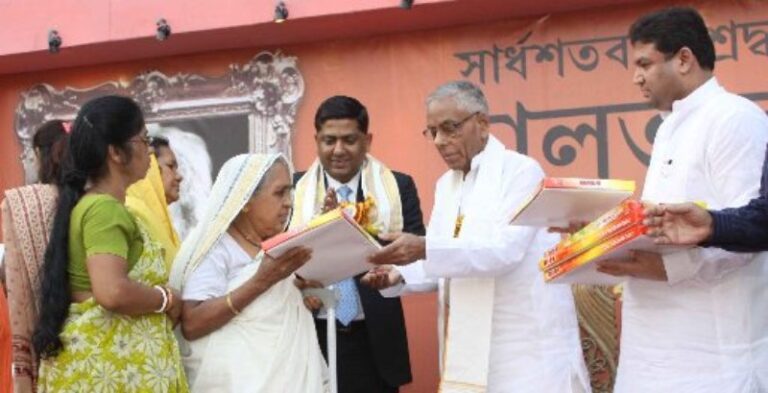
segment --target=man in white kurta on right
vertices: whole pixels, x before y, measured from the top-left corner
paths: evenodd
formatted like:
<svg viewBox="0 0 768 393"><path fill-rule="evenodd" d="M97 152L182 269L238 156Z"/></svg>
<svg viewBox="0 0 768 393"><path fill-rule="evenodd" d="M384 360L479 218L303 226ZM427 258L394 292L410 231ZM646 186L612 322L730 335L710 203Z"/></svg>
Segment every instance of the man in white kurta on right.
<svg viewBox="0 0 768 393"><path fill-rule="evenodd" d="M438 330L442 334L440 393L479 392L508 393L580 393L591 391L580 346L577 318L570 287L566 285L546 285L538 268L538 260L559 238L543 229L508 225L512 213L536 191L545 174L538 163L531 158L507 149L501 142L489 134L488 105L482 91L469 82L451 82L438 87L427 99L427 128L423 134L432 141L449 169L437 182L434 203L426 237L407 234L388 238L395 241L372 256L371 261L377 263L408 265L398 269L382 268L383 274L368 273L365 280L376 283L375 277L384 278L384 284L373 287L399 285L389 288L389 296L411 291L434 290L440 279L442 312Z"/></svg>
<svg viewBox="0 0 768 393"><path fill-rule="evenodd" d="M637 252L630 260L601 262L599 269L606 273L629 277L624 287L620 355L615 393L747 393L768 392L768 259L765 254L736 254L713 248L694 248L667 254ZM663 121L657 132L642 195L643 200L655 203L704 202L712 209L741 206L757 196L768 134L768 118L758 106L746 99L727 92L713 75L715 60L714 46L701 16L692 8L670 8L641 17L632 26L630 31L635 67L634 81L653 107L662 111Z"/></svg>

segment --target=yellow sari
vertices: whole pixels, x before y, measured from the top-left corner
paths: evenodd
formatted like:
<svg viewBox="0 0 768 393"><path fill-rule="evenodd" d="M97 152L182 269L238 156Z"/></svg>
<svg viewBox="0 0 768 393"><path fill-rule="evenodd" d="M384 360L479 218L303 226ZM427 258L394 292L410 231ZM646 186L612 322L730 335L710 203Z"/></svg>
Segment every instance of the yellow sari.
<svg viewBox="0 0 768 393"><path fill-rule="evenodd" d="M189 391L171 321L163 314L154 313L137 316L127 316L108 311L96 303L95 299L91 298L83 302L71 304L61 335L64 346L59 355L41 360L38 385L38 392L134 392L138 393L163 392L185 393ZM157 243L151 241L146 231L139 222L144 244L144 252L128 274L131 279L149 286L166 284L168 276L167 270L161 262L161 250Z"/></svg>
<svg viewBox="0 0 768 393"><path fill-rule="evenodd" d="M130 212L142 222L150 237L161 245L164 259L168 272L180 246L180 240L173 226L168 209L159 166L155 156L151 155L149 170L145 178L135 183L127 190L125 203Z"/></svg>

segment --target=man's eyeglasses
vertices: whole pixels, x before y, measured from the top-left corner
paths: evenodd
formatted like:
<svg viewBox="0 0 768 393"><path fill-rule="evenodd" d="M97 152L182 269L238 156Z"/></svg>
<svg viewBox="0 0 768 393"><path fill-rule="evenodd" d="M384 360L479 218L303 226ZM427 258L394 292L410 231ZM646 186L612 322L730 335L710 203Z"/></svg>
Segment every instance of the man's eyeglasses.
<svg viewBox="0 0 768 393"><path fill-rule="evenodd" d="M446 138L455 138L459 136L462 126L469 120L481 112L474 112L463 119L459 121L446 120L437 126L432 126L425 128L422 132L425 138L433 142L439 133Z"/></svg>

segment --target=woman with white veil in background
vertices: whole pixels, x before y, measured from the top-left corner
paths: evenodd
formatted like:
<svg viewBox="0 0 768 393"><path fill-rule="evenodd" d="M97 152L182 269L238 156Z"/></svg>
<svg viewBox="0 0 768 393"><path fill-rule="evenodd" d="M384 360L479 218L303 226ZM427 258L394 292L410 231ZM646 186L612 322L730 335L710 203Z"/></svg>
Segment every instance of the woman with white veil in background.
<svg viewBox="0 0 768 393"><path fill-rule="evenodd" d="M212 184L212 159L205 141L202 137L192 132L183 130L177 127L161 126L157 124L147 124L150 135L164 138L168 140L176 159L178 174L185 180L181 182L178 200L173 203L169 202L169 209L175 229L180 239L185 239L195 225L201 220L204 213L205 205L209 198Z"/></svg>

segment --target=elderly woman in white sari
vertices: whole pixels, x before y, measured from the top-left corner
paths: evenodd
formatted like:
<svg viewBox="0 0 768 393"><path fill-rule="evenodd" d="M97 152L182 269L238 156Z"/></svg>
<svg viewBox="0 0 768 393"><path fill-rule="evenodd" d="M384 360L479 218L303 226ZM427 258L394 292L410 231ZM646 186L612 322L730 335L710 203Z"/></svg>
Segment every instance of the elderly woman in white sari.
<svg viewBox="0 0 768 393"><path fill-rule="evenodd" d="M311 393L327 391L327 370L319 348L311 314L304 306L301 293L293 282L293 272L310 258L311 250L296 247L274 260L261 251L261 242L285 230L292 206L291 167L282 155L238 155L225 163L214 185L203 219L184 242L173 266L171 284L180 290L184 301L181 329L183 336L182 355L192 392L282 392Z"/></svg>

